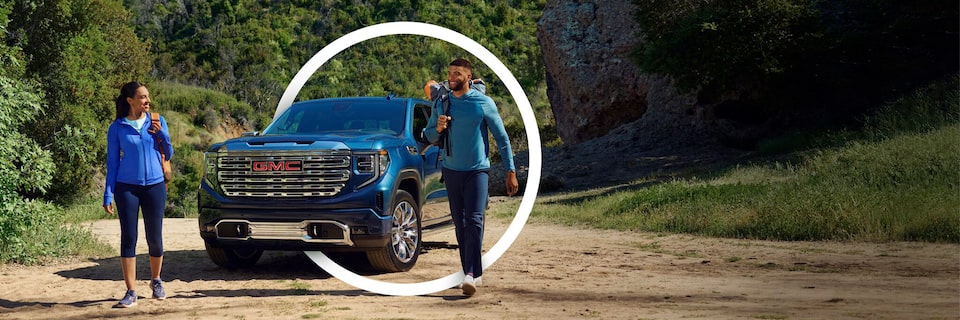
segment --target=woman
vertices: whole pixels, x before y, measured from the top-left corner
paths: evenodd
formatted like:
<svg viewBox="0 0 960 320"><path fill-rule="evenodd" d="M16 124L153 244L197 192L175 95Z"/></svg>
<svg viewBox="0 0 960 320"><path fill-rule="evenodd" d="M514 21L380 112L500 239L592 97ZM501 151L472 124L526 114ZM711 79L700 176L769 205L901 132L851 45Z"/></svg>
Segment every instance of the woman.
<svg viewBox="0 0 960 320"><path fill-rule="evenodd" d="M116 119L110 126L107 133L106 182L103 207L107 213L114 214L113 200L115 200L121 227L121 268L127 291L116 307L136 307L137 297L135 290L136 272L136 245L138 237L138 212L142 210L147 243L149 248L152 297L161 300L166 298L160 277L163 258L162 231L162 222L167 195L160 160L161 154L158 148L162 149L168 160L173 153L167 126L164 118L160 117L160 124L151 123L149 114L150 98L147 88L138 82L131 82L122 86L116 101Z"/></svg>

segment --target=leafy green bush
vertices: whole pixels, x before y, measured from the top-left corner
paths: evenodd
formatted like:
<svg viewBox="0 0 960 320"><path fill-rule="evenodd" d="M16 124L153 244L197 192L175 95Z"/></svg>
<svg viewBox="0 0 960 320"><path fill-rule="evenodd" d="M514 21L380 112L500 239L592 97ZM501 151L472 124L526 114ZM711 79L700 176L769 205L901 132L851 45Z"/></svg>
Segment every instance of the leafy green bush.
<svg viewBox="0 0 960 320"><path fill-rule="evenodd" d="M789 114L794 122L801 120L827 122L848 119L918 86L958 72L960 45L955 36L960 28L956 22L960 17L960 3L925 0L908 2L863 0L843 1L804 0L660 1L634 0L643 37L635 49L636 61L645 71L671 75L683 89L697 90L701 103L727 102L717 107L718 116L758 123L782 113Z"/></svg>
<svg viewBox="0 0 960 320"><path fill-rule="evenodd" d="M41 262L51 257L75 255L102 255L112 250L109 246L100 242L89 230L77 225L67 224L63 210L59 207L48 202L33 200L25 200L17 198L10 201L3 201L0 205L0 263L13 262L23 264L33 264Z"/></svg>
<svg viewBox="0 0 960 320"><path fill-rule="evenodd" d="M19 132L24 124L34 119L41 111L42 94L27 83L0 76L0 202L5 202L19 197L23 194L34 192L44 192L51 184L51 179L54 172L53 162L49 151L43 150L37 142Z"/></svg>
<svg viewBox="0 0 960 320"><path fill-rule="evenodd" d="M816 7L816 0L788 0L682 1L680 5L672 1L649 1L637 0L639 20L646 37L636 48L641 68L648 71L673 75L681 87L691 89L703 87L718 92L730 91L744 85L755 86L793 67L792 55L822 36L822 31L817 25L819 13Z"/></svg>
<svg viewBox="0 0 960 320"><path fill-rule="evenodd" d="M12 262L28 264L39 262L45 257L68 255L83 252L99 252L104 248L88 231L65 223L63 211L55 205L48 202L26 198L30 194L41 194L51 187L55 170L50 151L41 148L37 142L19 132L24 125L41 113L42 94L27 81L19 81L0 75L0 263Z"/></svg>

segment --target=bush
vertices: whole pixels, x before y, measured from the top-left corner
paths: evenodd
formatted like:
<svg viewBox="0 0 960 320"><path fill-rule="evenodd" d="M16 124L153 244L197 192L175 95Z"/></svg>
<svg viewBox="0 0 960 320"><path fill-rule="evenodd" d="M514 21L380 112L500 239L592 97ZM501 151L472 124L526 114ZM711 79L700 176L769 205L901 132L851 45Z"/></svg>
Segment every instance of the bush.
<svg viewBox="0 0 960 320"><path fill-rule="evenodd" d="M31 194L41 194L51 187L55 171L51 152L43 149L33 140L19 132L23 126L39 114L41 108L42 94L27 82L0 76L0 263L11 262L29 264L39 262L45 257L75 254L85 250L99 250L103 248L88 231L66 224L62 210L52 203L27 198Z"/></svg>
<svg viewBox="0 0 960 320"><path fill-rule="evenodd" d="M718 116L758 123L782 113L807 114L807 121L832 121L845 120L896 96L958 71L957 55L960 45L956 39L960 14L960 3L925 0L908 2L863 0L843 1L802 0L662 1L635 0L643 38L635 49L636 60L644 71L670 75L684 88L698 92L701 103L728 102L718 107Z"/></svg>
<svg viewBox="0 0 960 320"><path fill-rule="evenodd" d="M98 241L90 231L82 227L66 223L63 210L48 202L33 200L14 199L0 204L0 263L11 262L25 264L33 264L43 262L46 258L82 254L97 255L110 251L110 247Z"/></svg>
<svg viewBox="0 0 960 320"><path fill-rule="evenodd" d="M165 110L178 112L194 117L193 123L198 126L205 126L212 130L215 126L220 124L220 114L227 113L242 125L253 127L253 123L246 123L255 121L258 117L250 105L222 92L197 87L162 81L149 84L153 97L153 101L160 113Z"/></svg>

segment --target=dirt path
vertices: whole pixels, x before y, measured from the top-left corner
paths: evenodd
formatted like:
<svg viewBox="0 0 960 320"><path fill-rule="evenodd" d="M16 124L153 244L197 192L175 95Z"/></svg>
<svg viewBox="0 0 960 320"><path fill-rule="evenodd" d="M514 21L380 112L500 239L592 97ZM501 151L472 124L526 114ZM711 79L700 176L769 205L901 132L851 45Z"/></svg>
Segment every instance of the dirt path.
<svg viewBox="0 0 960 320"><path fill-rule="evenodd" d="M124 292L116 255L90 261L68 261L42 267L0 266L0 319L170 318L175 319L552 319L960 319L960 245L913 243L866 244L752 241L590 230L534 223L527 226L513 247L484 275L484 285L476 296L466 299L453 289L417 297L394 297L369 294L328 276L300 253L268 253L253 270L231 271L218 268L207 259L193 219L166 219L164 229L166 252L164 270L168 299L162 302L148 297L146 259L139 256L140 305L132 309L111 309ZM430 246L416 267L409 273L373 275L377 279L396 282L417 282L445 276L458 268L452 230L427 238ZM116 220L90 222L91 229L110 244L118 243L119 232ZM498 239L508 221L490 221L486 237L488 246Z"/></svg>

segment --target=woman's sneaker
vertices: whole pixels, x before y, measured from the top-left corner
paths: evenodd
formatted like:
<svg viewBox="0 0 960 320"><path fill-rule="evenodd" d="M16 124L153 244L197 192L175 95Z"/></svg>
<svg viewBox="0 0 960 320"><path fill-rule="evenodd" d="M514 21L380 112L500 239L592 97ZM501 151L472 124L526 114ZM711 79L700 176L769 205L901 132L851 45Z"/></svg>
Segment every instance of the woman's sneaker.
<svg viewBox="0 0 960 320"><path fill-rule="evenodd" d="M128 308L133 307L137 305L137 296L134 290L127 290L123 298L117 303L116 307L121 308Z"/></svg>
<svg viewBox="0 0 960 320"><path fill-rule="evenodd" d="M153 293L153 298L161 300L163 300L166 298L165 291L162 285L162 281L159 279L155 279L151 280L151 286Z"/></svg>

